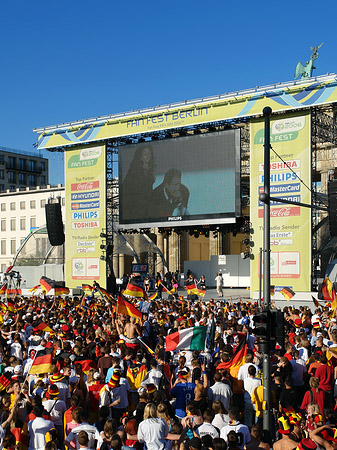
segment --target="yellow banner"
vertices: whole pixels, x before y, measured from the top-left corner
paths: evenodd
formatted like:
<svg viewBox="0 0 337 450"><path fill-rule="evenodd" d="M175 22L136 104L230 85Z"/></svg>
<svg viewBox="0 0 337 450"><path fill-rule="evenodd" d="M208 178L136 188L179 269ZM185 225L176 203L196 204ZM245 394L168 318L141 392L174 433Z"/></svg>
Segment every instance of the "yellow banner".
<svg viewBox="0 0 337 450"><path fill-rule="evenodd" d="M99 245L103 242L99 234L106 229L105 206L106 200L105 145L96 145L83 148L72 149L65 152L65 174L66 218L65 222L66 250L66 285L70 288L78 288L83 284L92 284L93 280L100 281L100 284L105 284L106 262L100 259L102 252Z"/></svg>
<svg viewBox="0 0 337 450"><path fill-rule="evenodd" d="M336 75L326 75L305 81L295 81L228 94L174 104L145 109L138 112L123 113L93 120L89 120L36 130L39 134L38 143L38 148L48 148L78 144L82 144L116 137L200 124L231 119L235 119L260 115L265 106L270 106L274 112L295 110L337 101Z"/></svg>
<svg viewBox="0 0 337 450"><path fill-rule="evenodd" d="M271 120L270 187L271 196L302 203L311 204L311 193L306 186L311 187L311 158L310 113L277 116ZM271 202L270 212L271 220L271 231L270 235L271 247L271 283L275 285L275 289L286 286L295 291L310 291L311 257L311 209L294 205ZM254 243L252 250L254 257L251 261L251 292L259 290L259 248L263 246L263 204L259 200L259 194L263 192L264 178L264 119L251 121L250 197L251 195L250 218L254 232L252 236ZM279 157L274 153L273 148Z"/></svg>

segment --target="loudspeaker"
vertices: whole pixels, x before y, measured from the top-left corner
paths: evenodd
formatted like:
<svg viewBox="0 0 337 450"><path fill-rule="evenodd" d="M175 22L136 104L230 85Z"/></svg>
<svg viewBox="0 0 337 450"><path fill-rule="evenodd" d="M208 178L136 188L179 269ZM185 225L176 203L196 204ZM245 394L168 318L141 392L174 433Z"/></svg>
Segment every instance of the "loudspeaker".
<svg viewBox="0 0 337 450"><path fill-rule="evenodd" d="M65 237L64 233L61 208L61 204L59 203L48 203L45 205L46 221L48 235L51 245L54 246L63 245L65 241Z"/></svg>
<svg viewBox="0 0 337 450"><path fill-rule="evenodd" d="M336 237L337 235L337 180L335 179L333 180L328 182L328 200L329 216L329 220L330 232L331 236Z"/></svg>

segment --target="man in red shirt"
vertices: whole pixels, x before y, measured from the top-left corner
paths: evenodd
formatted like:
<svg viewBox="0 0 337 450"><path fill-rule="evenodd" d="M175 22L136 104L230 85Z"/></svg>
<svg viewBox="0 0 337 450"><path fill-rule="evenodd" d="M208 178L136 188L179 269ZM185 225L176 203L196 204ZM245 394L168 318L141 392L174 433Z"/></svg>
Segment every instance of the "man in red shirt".
<svg viewBox="0 0 337 450"><path fill-rule="evenodd" d="M319 388L325 392L326 396L326 407L330 407L333 397L334 377L333 368L327 364L327 359L324 354L320 356L321 365L316 369L315 375L319 380Z"/></svg>

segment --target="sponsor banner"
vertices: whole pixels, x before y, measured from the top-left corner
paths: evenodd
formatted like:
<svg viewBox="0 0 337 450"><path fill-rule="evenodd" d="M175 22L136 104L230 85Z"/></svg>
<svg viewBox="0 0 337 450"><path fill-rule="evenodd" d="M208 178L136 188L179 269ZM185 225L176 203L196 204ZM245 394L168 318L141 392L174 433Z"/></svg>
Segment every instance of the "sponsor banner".
<svg viewBox="0 0 337 450"><path fill-rule="evenodd" d="M279 198L284 200L296 202L300 202L301 200L301 196L299 195L291 195L289 196L278 196ZM272 200L274 201L270 201L270 205L280 205L281 203L276 200ZM259 201L259 206L263 206L263 202Z"/></svg>
<svg viewBox="0 0 337 450"><path fill-rule="evenodd" d="M131 112L118 114L104 118L98 118L90 123L81 123L50 127L46 130L39 130L38 148L47 148L85 143L134 134L188 126L216 121L251 116L260 116L265 106L270 106L274 112L288 111L296 109L310 108L311 106L337 102L337 96L336 75L326 76L320 77L320 81L314 80L295 81L276 85L252 89L213 97L182 102L178 104L155 107L137 112ZM294 119L289 116L289 121L285 122L281 119L276 120L271 131L271 143L292 144L302 132L307 124L299 117ZM68 163L69 168L92 168L96 162L95 152L89 152L84 155L75 155ZM259 146L263 141L263 130L259 130L254 136L254 143Z"/></svg>
<svg viewBox="0 0 337 450"><path fill-rule="evenodd" d="M272 196L276 194L285 194L295 192L300 192L300 183L291 183L293 184L288 184L270 185L270 192ZM259 186L258 188L258 192L259 194L264 192L264 186Z"/></svg>
<svg viewBox="0 0 337 450"><path fill-rule="evenodd" d="M76 212L72 212L72 219L75 220L80 220L95 219L99 218L99 211L95 210L97 211L85 211L79 212L81 211Z"/></svg>
<svg viewBox="0 0 337 450"><path fill-rule="evenodd" d="M76 201L83 200L99 198L100 194L101 193L97 190L98 191L94 191L75 193L71 194L71 200L78 200Z"/></svg>
<svg viewBox="0 0 337 450"><path fill-rule="evenodd" d="M66 246L66 285L71 288L80 287L82 283L91 285L94 279L105 285L106 262L100 259L101 253L100 247L101 241L100 232L106 228L105 215L105 181L106 177L105 170L105 145L99 145L84 148L68 149L65 154L66 214L65 226Z"/></svg>
<svg viewBox="0 0 337 450"><path fill-rule="evenodd" d="M311 200L310 192L304 185L311 186L311 158L310 117L309 113L277 116L277 120L271 120L271 132L273 147L282 160L272 152L270 167L271 195L282 199L310 204ZM271 283L276 286L284 286L284 279L288 278L287 285L291 284L295 291L309 291L311 287L311 210L300 206L284 204L273 201L270 208L271 228L270 236L271 240ZM263 203L259 201L259 194L263 193L264 173L264 149L263 145L264 129L264 119L252 120L251 127L251 177L250 181L251 193L251 203L250 216L254 233L251 237L255 244L251 250L254 256L251 262L251 292L259 290L259 248L263 246L263 220L264 214ZM285 134L291 134L291 138L285 139ZM303 180L302 184L299 179Z"/></svg>

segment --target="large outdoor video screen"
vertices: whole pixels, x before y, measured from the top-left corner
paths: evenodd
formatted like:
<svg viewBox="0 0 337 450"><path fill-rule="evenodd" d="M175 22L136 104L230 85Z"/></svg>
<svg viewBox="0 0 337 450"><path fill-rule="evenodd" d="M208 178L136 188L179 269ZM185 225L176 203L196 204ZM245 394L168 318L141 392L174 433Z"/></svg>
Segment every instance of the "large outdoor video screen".
<svg viewBox="0 0 337 450"><path fill-rule="evenodd" d="M120 213L119 221L123 228L177 226L188 226L200 224L225 223L235 222L235 217L240 215L240 131L236 129L168 139L121 146L119 150L119 173Z"/></svg>

